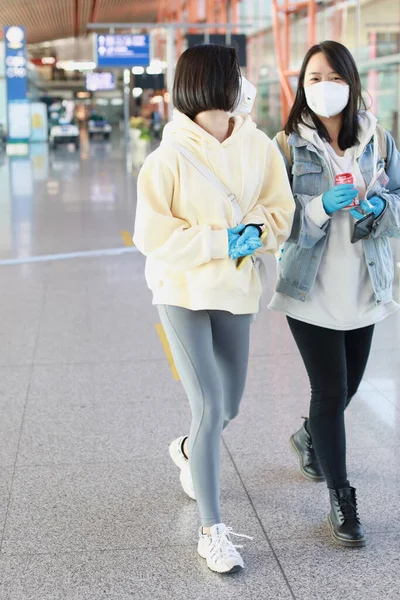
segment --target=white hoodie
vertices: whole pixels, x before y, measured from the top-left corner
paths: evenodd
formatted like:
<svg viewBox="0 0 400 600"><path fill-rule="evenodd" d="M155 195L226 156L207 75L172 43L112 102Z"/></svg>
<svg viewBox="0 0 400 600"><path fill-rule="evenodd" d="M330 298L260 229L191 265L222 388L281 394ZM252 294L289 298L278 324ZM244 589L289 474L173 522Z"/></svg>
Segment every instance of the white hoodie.
<svg viewBox="0 0 400 600"><path fill-rule="evenodd" d="M350 243L355 221L348 208L334 213L329 217L323 208L322 195L313 199L306 207L307 214L320 228L331 219L329 234L315 283L306 301L302 302L277 293L273 297L269 308L282 312L291 317L321 327L338 330L350 330L368 326L378 322L399 308L395 302L376 306L371 280L368 271L362 242ZM303 139L312 143L324 158L331 172L332 181L340 173L352 172L355 176L360 200L365 199L366 185L359 167L358 161L375 132L377 120L372 113L360 112L360 126L359 144L346 150L344 157L339 157L328 143L323 141L314 129L302 126L299 133Z"/></svg>
<svg viewBox="0 0 400 600"><path fill-rule="evenodd" d="M294 210L294 203L284 164L279 152L268 137L256 128L250 117L241 115L234 118L233 133L222 143L181 113L175 112L174 120L165 127L161 146L147 158L138 178L138 200L135 225L134 242L141 252L147 256L146 277L148 285L153 292L153 303L174 305L194 310L208 309L225 310L235 314L249 314L258 312L261 286L257 272L251 260L240 270L236 270L236 263L229 257L227 229L235 225L232 203L226 198L173 147L175 141L187 148L209 167L236 197L242 210L244 224L260 224L269 231L262 251L274 253L290 233Z"/></svg>

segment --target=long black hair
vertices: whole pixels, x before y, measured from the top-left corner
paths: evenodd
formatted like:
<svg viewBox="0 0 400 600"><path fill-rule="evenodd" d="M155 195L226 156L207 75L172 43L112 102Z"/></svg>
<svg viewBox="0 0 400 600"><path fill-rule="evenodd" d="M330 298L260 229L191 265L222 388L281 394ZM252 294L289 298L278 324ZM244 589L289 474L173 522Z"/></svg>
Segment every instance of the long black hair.
<svg viewBox="0 0 400 600"><path fill-rule="evenodd" d="M299 124L307 125L310 119L321 138L329 142L331 141L328 131L316 114L308 107L304 89L305 74L310 59L316 54L322 52L333 69L350 87L349 101L343 112L343 122L338 141L339 146L343 151L353 146L358 142L358 110L367 108L362 95L362 87L359 73L353 56L345 46L335 41L325 41L310 48L305 57L300 71L296 96L285 127L285 133L288 135L293 132L299 133Z"/></svg>

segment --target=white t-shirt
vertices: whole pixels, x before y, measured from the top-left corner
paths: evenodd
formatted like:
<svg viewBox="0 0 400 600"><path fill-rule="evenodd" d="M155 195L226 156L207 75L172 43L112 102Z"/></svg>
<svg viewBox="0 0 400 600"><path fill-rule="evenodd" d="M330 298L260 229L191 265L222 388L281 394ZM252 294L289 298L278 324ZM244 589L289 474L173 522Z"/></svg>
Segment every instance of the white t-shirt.
<svg viewBox="0 0 400 600"><path fill-rule="evenodd" d="M396 311L399 307L395 301L377 306L364 254L363 242L352 244L351 239L355 221L348 209L337 211L330 218L325 212L322 201L322 195L313 199L306 208L309 217L320 227L329 219L331 220L328 238L314 285L305 302L300 301L279 293L275 293L269 307L295 319L325 328L339 330L349 330L361 328L377 323ZM343 158L337 155L330 144L325 143L325 158L331 170L333 177L342 173L352 172L355 176L360 199L365 199L366 185L356 159L354 148L347 149Z"/></svg>

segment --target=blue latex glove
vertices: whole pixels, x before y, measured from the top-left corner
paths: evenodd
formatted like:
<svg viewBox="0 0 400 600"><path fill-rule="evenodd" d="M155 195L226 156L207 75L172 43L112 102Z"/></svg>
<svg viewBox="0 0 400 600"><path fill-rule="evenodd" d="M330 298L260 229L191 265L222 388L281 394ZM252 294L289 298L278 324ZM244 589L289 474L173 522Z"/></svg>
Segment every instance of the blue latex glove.
<svg viewBox="0 0 400 600"><path fill-rule="evenodd" d="M385 207L385 201L379 197L375 196L366 201L361 201L360 208L366 213L375 213L375 218L379 217L382 213ZM350 211L350 212L353 217L358 220L364 216L358 209L354 209Z"/></svg>
<svg viewBox="0 0 400 600"><path fill-rule="evenodd" d="M230 255L232 259L236 260L236 259L253 254L255 251L263 246L258 234L257 233L257 237L252 237L242 243L242 235L239 239L236 246Z"/></svg>
<svg viewBox="0 0 400 600"><path fill-rule="evenodd" d="M232 251L231 257L235 259L244 256L251 254L257 249L263 245L259 245L260 239L260 232L258 228L249 224L242 233Z"/></svg>
<svg viewBox="0 0 400 600"><path fill-rule="evenodd" d="M239 239L241 234L245 228L245 224L241 224L234 228L232 228L227 230L228 236L228 252L230 256L236 245Z"/></svg>
<svg viewBox="0 0 400 600"><path fill-rule="evenodd" d="M252 225L248 225L240 237L240 239L239 243L241 244L255 238L258 239L260 238L260 232L258 228Z"/></svg>
<svg viewBox="0 0 400 600"><path fill-rule="evenodd" d="M323 205L326 213L330 215L349 206L357 195L358 191L353 184L339 184L323 194L322 199Z"/></svg>

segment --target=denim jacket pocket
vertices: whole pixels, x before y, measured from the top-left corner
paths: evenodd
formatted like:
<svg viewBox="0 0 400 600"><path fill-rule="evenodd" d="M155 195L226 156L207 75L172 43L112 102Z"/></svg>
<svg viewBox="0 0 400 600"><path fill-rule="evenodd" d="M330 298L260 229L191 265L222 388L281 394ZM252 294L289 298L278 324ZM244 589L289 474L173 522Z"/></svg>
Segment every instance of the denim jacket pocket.
<svg viewBox="0 0 400 600"><path fill-rule="evenodd" d="M297 193L312 196L316 196L320 194L321 182L321 176L323 168L322 165L311 162L301 161L296 161L293 165L292 169L293 181L293 189Z"/></svg>

